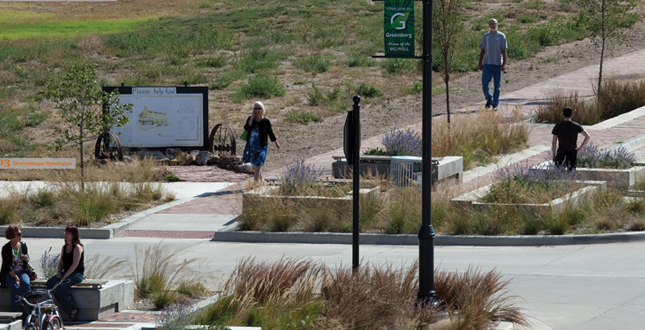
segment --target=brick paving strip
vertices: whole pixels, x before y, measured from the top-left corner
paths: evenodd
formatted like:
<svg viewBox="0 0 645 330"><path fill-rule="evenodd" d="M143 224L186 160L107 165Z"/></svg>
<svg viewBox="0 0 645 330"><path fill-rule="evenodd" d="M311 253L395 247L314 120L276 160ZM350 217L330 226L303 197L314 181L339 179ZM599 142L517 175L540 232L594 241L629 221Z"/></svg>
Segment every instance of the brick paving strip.
<svg viewBox="0 0 645 330"><path fill-rule="evenodd" d="M544 101L545 93L558 90L577 90L582 95L592 95L593 81L597 79L598 65L594 65L571 72L510 93L502 93L499 112L510 117L513 107L520 104L523 117L529 117L539 102ZM181 204L164 210L158 213L173 214L241 214L241 193L249 184L249 178L216 193ZM592 142L602 148L616 144L645 133L645 116L641 116L613 127L590 131ZM642 60L645 56L645 49L604 62L604 78L637 78L645 74L645 64ZM529 142L530 146L541 145L550 146L552 137L551 133L552 125L530 125ZM305 160L324 169L328 176L331 172L332 156L343 154L343 149L337 149ZM462 189L470 189L490 183L494 174L490 173L462 186ZM382 135L362 140L362 150L381 146ZM536 165L543 162L548 155L544 153L524 160L529 165ZM460 110L469 113L476 109L482 109L483 102ZM264 173L264 177L281 175L281 169ZM421 131L422 123L417 123L404 128Z"/></svg>

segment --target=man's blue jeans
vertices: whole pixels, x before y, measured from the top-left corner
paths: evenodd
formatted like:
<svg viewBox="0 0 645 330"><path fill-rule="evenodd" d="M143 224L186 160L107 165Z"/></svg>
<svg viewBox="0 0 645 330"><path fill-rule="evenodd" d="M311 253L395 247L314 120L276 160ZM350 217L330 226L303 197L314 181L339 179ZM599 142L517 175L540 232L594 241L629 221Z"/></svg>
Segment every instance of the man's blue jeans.
<svg viewBox="0 0 645 330"><path fill-rule="evenodd" d="M484 64L482 70L482 85L484 94L487 101L495 108L499 105L499 98L501 90L501 83L502 75L501 66L497 65L492 65ZM494 82L494 89L493 96L491 96L489 85L491 78Z"/></svg>

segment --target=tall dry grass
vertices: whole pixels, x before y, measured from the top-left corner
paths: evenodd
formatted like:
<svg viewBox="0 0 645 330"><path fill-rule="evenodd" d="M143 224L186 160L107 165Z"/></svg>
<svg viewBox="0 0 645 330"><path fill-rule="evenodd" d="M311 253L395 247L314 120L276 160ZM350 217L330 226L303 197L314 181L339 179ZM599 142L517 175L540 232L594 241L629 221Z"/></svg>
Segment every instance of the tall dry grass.
<svg viewBox="0 0 645 330"><path fill-rule="evenodd" d="M496 155L508 153L520 148L527 147L529 129L521 120L519 109L515 108L512 112L513 116L511 120L507 120L500 112L486 111L480 111L474 115L454 115L450 124L442 120L433 120L432 149L432 154L437 157L448 156L463 156L464 171L479 163L490 163Z"/></svg>
<svg viewBox="0 0 645 330"><path fill-rule="evenodd" d="M136 211L148 207L174 200L174 196L164 190L159 183L140 182L131 184L115 182L99 183L86 183L84 192L80 190L77 182L60 182L41 189L33 189L29 188L23 191L14 190L0 200L0 223L5 224L13 222L39 226L68 225L72 224L82 227L94 227L115 221L115 216L127 212Z"/></svg>
<svg viewBox="0 0 645 330"><path fill-rule="evenodd" d="M269 329L425 329L440 318L439 309L417 307L416 300L418 265L414 264L409 267L396 267L391 264L379 265L363 264L357 272L342 266L331 268L316 264L309 260L283 258L273 263L260 262L247 258L239 262L218 302L207 308L198 322L205 325L258 326ZM488 272L470 268L462 274L439 271L435 272L435 287L440 308L446 310L453 321L450 329L486 329L499 320L508 320L520 325L526 325L526 316L513 303L514 297L508 295L507 287L510 281L504 281L500 273L495 270Z"/></svg>
<svg viewBox="0 0 645 330"><path fill-rule="evenodd" d="M133 156L132 161L122 162L118 162L114 161L105 163L98 161L94 158L93 147L86 146L84 156L85 182L92 182L104 181L111 182L145 182L164 181L165 176L168 175L164 165L153 159L148 157L144 158ZM50 150L43 147L39 147L28 156L34 158L72 158L76 159L76 169L72 170L58 170L54 169L42 170L12 170L8 169L0 172L0 180L13 181L32 181L39 180L44 181L61 182L80 181L80 156L78 150L70 148L59 151Z"/></svg>
<svg viewBox="0 0 645 330"><path fill-rule="evenodd" d="M573 108L573 120L583 125L592 125L613 117L620 115L641 107L645 105L645 80L631 81L621 80L613 78L603 80L600 92L600 104L597 97L598 91L594 83L594 96L590 97L580 97L577 91L570 92L558 91L544 95L549 102L539 105L535 112L535 120L540 123L559 123L562 119L562 110L565 106Z"/></svg>
<svg viewBox="0 0 645 330"><path fill-rule="evenodd" d="M156 308L160 309L173 303L177 302L180 296L177 291L182 287L194 286L197 283L201 283L205 274L198 272L199 262L198 258L182 259L178 257L179 251L173 251L167 243L162 241L144 249L135 244L135 253L133 259L128 258L127 263L135 285L135 293L138 298L147 298L151 299Z"/></svg>

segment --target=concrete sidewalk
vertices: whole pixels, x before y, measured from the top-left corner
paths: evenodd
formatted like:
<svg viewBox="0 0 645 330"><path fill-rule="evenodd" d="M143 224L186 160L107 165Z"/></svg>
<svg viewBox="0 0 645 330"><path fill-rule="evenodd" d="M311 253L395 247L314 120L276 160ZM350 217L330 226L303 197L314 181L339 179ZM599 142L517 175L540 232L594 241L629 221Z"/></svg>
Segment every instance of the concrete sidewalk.
<svg viewBox="0 0 645 330"><path fill-rule="evenodd" d="M520 297L516 301L533 319L533 329L592 330L619 329L642 329L645 318L645 254L635 252L645 248L645 242L634 242L626 244L578 245L551 247L502 247L442 246L436 247L436 267L440 269L465 271L468 267L477 266L484 270L498 269L506 279L512 280L509 292ZM168 248L187 258L198 257L204 261L201 271L214 275L213 282L217 283L234 269L236 262L247 256L256 257L260 260L274 261L284 256L289 257L310 258L331 266L351 264L351 249L347 245L329 244L268 244L213 242L208 239L213 232L232 227L235 216L241 211L239 193L245 185L201 185L197 183L182 183L171 186L182 203L145 216L133 223L121 236L108 240L85 240L88 258L101 251L102 257L132 257L135 244L144 247L157 243L160 238L174 238ZM561 89L587 91L597 72L597 66L590 66L508 94L502 94L503 102L499 111L508 116L513 105L520 104L527 117L546 91ZM645 134L645 112L641 109L619 120L609 121L590 130L593 142L603 148L622 142L637 140ZM418 250L415 246L361 245L363 263L377 263L412 264L418 257ZM610 76L633 76L645 73L645 49L605 62L605 71ZM531 125L530 142L533 152L520 157L530 165L544 161L544 147L550 148L552 125ZM31 251L42 251L62 243L57 239L28 239ZM333 155L343 152L339 149L309 159L306 161L330 170ZM492 173L478 173L465 185L471 187L489 183ZM379 147L381 136L363 140L362 148ZM117 318L106 324L89 328L112 328L111 324L130 324ZM632 148L638 155L645 156L644 144L633 143ZM462 110L468 112L482 105L478 104ZM277 175L281 171L272 171L264 176ZM420 131L421 123L409 127Z"/></svg>

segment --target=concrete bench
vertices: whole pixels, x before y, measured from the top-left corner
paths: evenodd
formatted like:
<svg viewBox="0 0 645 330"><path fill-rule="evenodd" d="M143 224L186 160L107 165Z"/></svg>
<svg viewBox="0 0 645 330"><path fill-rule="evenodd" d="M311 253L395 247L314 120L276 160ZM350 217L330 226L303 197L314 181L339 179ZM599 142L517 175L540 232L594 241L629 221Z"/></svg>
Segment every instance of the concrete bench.
<svg viewBox="0 0 645 330"><path fill-rule="evenodd" d="M22 313L6 312L0 312L0 330L22 330L22 321L21 319Z"/></svg>
<svg viewBox="0 0 645 330"><path fill-rule="evenodd" d="M69 292L73 297L79 312L77 316L77 320L86 321L91 321L96 320L117 312L124 310L134 302L134 282L126 280L99 280L87 279L79 284L72 286ZM10 290L8 288L0 290L0 311L9 311ZM31 282L32 289L41 289L45 288L45 280L38 279ZM58 305L62 315L65 317L64 313L59 303Z"/></svg>

